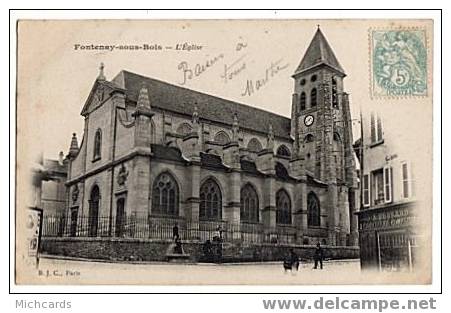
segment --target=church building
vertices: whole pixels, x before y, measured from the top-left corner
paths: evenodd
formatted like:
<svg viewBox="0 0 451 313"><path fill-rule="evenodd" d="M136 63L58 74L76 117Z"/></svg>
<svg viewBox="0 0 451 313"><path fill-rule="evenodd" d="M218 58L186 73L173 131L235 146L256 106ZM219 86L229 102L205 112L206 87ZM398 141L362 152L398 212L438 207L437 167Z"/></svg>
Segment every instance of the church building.
<svg viewBox="0 0 451 313"><path fill-rule="evenodd" d="M322 32L318 29L298 67L294 70L291 118L268 112L257 108L126 71L121 71L110 81L103 75L103 64L81 113L84 119L84 131L80 145L74 133L68 155L66 235L80 237L113 237L152 238L171 237L174 224L179 227L182 239L207 239L206 235L219 228L224 241L245 240L259 242L313 245L319 242L331 246L357 246L357 229L353 216L358 204L356 170L353 148L352 125L348 98L343 82L346 75Z"/></svg>

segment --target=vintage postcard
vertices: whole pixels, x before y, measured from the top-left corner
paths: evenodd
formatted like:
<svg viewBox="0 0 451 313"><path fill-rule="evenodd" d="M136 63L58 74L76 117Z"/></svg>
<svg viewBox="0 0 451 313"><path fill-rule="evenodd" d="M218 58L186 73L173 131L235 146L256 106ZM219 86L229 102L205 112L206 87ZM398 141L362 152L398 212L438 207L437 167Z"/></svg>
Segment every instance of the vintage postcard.
<svg viewBox="0 0 451 313"><path fill-rule="evenodd" d="M15 278L17 284L246 285L381 284L432 284L432 200L433 20L398 19L314 19L304 20L20 20L17 24L17 82L16 247Z"/></svg>

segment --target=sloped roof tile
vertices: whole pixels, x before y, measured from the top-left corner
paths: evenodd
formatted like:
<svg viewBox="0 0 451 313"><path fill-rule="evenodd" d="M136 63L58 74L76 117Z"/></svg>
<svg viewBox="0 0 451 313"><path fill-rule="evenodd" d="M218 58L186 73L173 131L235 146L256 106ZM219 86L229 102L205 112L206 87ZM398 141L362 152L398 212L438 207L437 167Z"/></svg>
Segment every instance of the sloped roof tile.
<svg viewBox="0 0 451 313"><path fill-rule="evenodd" d="M127 98L133 101L137 101L139 90L143 85L147 86L152 107L156 107L164 110L168 110L188 115L192 115L195 106L197 106L199 116L203 119L219 122L231 126L233 122L234 113L237 113L240 127L259 132L266 133L268 129L268 125L272 124L275 136L290 140L290 118L279 115L253 107L200 92L178 86L162 81L126 71L122 71L111 81L126 90Z"/></svg>

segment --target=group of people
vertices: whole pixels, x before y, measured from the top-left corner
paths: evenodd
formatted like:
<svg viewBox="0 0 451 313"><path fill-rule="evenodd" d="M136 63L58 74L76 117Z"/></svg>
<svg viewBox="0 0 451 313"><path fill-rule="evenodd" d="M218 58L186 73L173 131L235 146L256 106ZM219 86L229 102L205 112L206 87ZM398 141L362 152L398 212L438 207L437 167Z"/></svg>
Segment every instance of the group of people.
<svg viewBox="0 0 451 313"><path fill-rule="evenodd" d="M222 259L222 240L223 242L222 233L222 228L219 224L216 229L216 232L213 237L211 241L207 239L203 247L204 256L204 260L208 262L220 262Z"/></svg>
<svg viewBox="0 0 451 313"><path fill-rule="evenodd" d="M290 249L290 251L283 263L283 266L285 271L292 270L296 269L298 272L300 263L299 256L295 253L294 249ZM323 263L324 255L323 250L320 244L321 243L317 243L314 254L314 269L318 268L319 265L320 269L323 269Z"/></svg>
<svg viewBox="0 0 451 313"><path fill-rule="evenodd" d="M221 260L222 256L222 233L223 233L221 225L218 225L215 233L211 241L207 239L203 247L204 258L209 261L216 261ZM182 244L180 235L179 230L178 223L175 223L172 230L173 232L173 240L175 244L173 252L177 254L183 254Z"/></svg>
<svg viewBox="0 0 451 313"><path fill-rule="evenodd" d="M222 242L222 233L223 233L221 225L218 225L216 229L215 235L213 237L213 241L218 242ZM173 238L174 242L180 241L180 239L178 223L176 222L173 227Z"/></svg>
<svg viewBox="0 0 451 313"><path fill-rule="evenodd" d="M216 233L213 237L213 243L207 239L203 247L204 257L208 260L214 260L222 257L222 229L219 224L216 229ZM289 252L283 263L284 271L291 270L299 270L300 262L299 256L295 252L292 247ZM318 268L323 269L323 263L324 255L323 250L320 243L317 243L314 254L314 269ZM175 223L173 229L173 240L175 244L174 253L183 254L182 244L179 232L179 228L177 223Z"/></svg>

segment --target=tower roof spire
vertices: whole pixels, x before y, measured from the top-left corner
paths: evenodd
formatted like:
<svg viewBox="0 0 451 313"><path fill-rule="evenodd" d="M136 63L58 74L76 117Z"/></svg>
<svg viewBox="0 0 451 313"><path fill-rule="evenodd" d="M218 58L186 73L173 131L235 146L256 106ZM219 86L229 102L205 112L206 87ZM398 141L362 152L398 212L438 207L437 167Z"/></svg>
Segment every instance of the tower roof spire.
<svg viewBox="0 0 451 313"><path fill-rule="evenodd" d="M144 115L147 116L151 118L153 115L150 101L147 87L145 83L144 82L141 84L141 88L139 92L138 97L136 109L134 113L131 115L136 117L140 115Z"/></svg>
<svg viewBox="0 0 451 313"><path fill-rule="evenodd" d="M343 69L339 63L331 47L327 41L318 24L317 30L305 54L296 70L294 75L298 74L319 65L327 65L331 67L344 75L345 73Z"/></svg>
<svg viewBox="0 0 451 313"><path fill-rule="evenodd" d="M142 82L138 97L137 106L139 108L151 109L151 104L149 99L148 90L145 84L143 83Z"/></svg>
<svg viewBox="0 0 451 313"><path fill-rule="evenodd" d="M72 135L71 144L70 142L69 154L68 152L69 157L75 157L78 153L79 148L78 147L78 142L77 138L76 133L73 133Z"/></svg>

